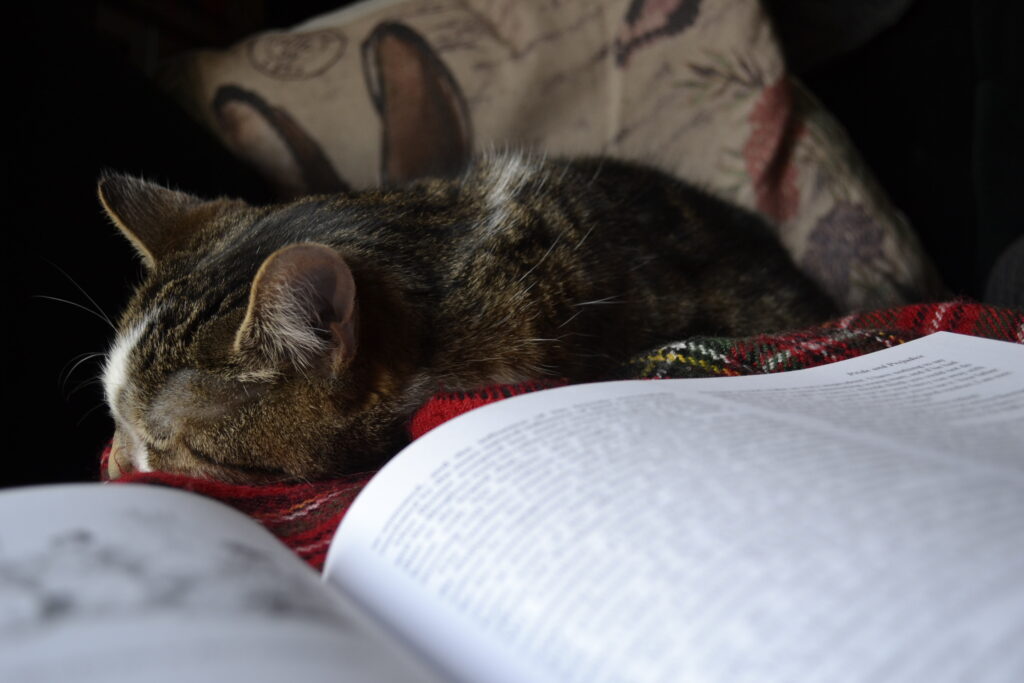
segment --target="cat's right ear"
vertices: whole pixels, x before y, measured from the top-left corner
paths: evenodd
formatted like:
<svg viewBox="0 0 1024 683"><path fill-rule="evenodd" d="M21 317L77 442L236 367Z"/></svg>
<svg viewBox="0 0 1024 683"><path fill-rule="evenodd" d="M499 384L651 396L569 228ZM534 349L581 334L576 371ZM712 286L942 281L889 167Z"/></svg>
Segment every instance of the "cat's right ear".
<svg viewBox="0 0 1024 683"><path fill-rule="evenodd" d="M234 349L240 360L256 367L274 367L285 361L304 371L322 370L333 374L345 367L355 354L357 339L357 313L356 286L351 270L343 258L327 245L303 243L280 248L265 260L254 279L245 316L235 338Z"/></svg>
<svg viewBox="0 0 1024 683"><path fill-rule="evenodd" d="M100 201L109 217L133 245L142 258L147 268L152 269L156 262L172 250L190 232L197 226L192 212L205 201L186 193L166 188L160 185L127 175L117 174L107 174L100 179L97 190Z"/></svg>

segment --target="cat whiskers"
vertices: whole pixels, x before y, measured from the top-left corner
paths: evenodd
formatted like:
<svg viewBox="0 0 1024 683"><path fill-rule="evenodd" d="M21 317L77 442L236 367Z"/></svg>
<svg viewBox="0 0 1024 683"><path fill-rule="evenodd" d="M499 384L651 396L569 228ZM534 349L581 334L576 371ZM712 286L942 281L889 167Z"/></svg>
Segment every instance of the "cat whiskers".
<svg viewBox="0 0 1024 683"><path fill-rule="evenodd" d="M650 256L641 259L634 265L629 268L627 272L634 272L646 267L651 263L658 259L654 256Z"/></svg>
<svg viewBox="0 0 1024 683"><path fill-rule="evenodd" d="M76 428L82 425L83 422L93 413L97 410L106 406L106 403L102 402L99 402L83 414L76 423Z"/></svg>
<svg viewBox="0 0 1024 683"><path fill-rule="evenodd" d="M589 230L586 232L573 249L574 252L579 249L590 235L593 231L595 226L591 226Z"/></svg>
<svg viewBox="0 0 1024 683"><path fill-rule="evenodd" d="M603 298L574 304L573 307L580 309L558 326L561 328L568 324L582 313L587 306L599 305L616 304L622 303L619 295L613 295Z"/></svg>
<svg viewBox="0 0 1024 683"><path fill-rule="evenodd" d="M112 320L93 297L65 270L51 261L45 261L67 279L86 299L88 305L67 299L55 296L41 294L33 295L33 298L57 302L79 309L100 320L108 327L116 332L116 327ZM57 379L65 401L70 400L73 396L84 388L102 384L100 377L93 376L79 383L68 392L67 387L73 374L82 366L94 360L105 358L106 354L102 352L86 352L77 355L69 360L59 374ZM97 410L106 406L106 402L100 401L84 412L76 422L76 428L80 426Z"/></svg>
<svg viewBox="0 0 1024 683"><path fill-rule="evenodd" d="M610 295L610 296L574 304L574 307L581 307L593 305L612 304L622 303L622 300L616 301L616 299L621 299L620 295Z"/></svg>
<svg viewBox="0 0 1024 683"><path fill-rule="evenodd" d="M577 311L571 316L559 325L559 329L566 326L570 323L582 313L584 309L581 309Z"/></svg>
<svg viewBox="0 0 1024 683"><path fill-rule="evenodd" d="M48 300L66 304L86 312L98 318L103 321L112 329L116 331L116 328L113 323L102 311L98 311L73 301L54 296L44 295L33 295L33 298Z"/></svg>
<svg viewBox="0 0 1024 683"><path fill-rule="evenodd" d="M521 342L527 344L539 342L563 342L565 337L551 338L537 338L526 338L521 340Z"/></svg>
<svg viewBox="0 0 1024 683"><path fill-rule="evenodd" d="M102 352L86 352L76 356L70 360L65 365L59 376L62 392L66 386L74 372L83 364L95 359L104 357L106 355ZM72 393L74 393L83 386L80 384ZM68 370L68 365L72 366Z"/></svg>
<svg viewBox="0 0 1024 683"><path fill-rule="evenodd" d="M562 184L570 171L571 167L569 164L565 164L563 167L559 176L557 179L556 184Z"/></svg>
<svg viewBox="0 0 1024 683"><path fill-rule="evenodd" d="M69 392L65 396L65 400L67 400L74 396L77 392L87 387L96 386L102 387L102 380L98 377L94 377L83 381L78 384ZM106 405L102 401L99 405Z"/></svg>
<svg viewBox="0 0 1024 683"><path fill-rule="evenodd" d="M549 256L560 241L561 239L561 233L555 239L541 258L522 276L516 281L516 284L523 281L539 267ZM531 284L523 293L527 292L532 287L534 283Z"/></svg>
<svg viewBox="0 0 1024 683"><path fill-rule="evenodd" d="M81 292L92 306L92 308L66 299L45 295L36 295L35 298L39 298L46 299L68 304L90 313L102 320L112 329L116 331L116 327L111 319L103 310L96 301L72 276L59 266L52 262L47 260L46 262L60 273L77 289Z"/></svg>

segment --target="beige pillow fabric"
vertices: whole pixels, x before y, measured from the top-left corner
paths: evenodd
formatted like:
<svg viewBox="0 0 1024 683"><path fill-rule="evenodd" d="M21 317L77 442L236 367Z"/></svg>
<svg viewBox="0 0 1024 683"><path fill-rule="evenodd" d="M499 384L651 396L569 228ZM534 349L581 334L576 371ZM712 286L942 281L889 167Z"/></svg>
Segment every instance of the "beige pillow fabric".
<svg viewBox="0 0 1024 683"><path fill-rule="evenodd" d="M427 174L454 174L472 152L509 146L536 149L552 155L605 154L655 165L769 217L794 259L846 310L882 307L941 294L934 273L907 224L875 184L835 121L787 75L770 23L756 0L375 0L324 15L288 31L256 35L227 50L196 52L170 69L174 92L228 147L260 169L285 196L374 186Z"/></svg>

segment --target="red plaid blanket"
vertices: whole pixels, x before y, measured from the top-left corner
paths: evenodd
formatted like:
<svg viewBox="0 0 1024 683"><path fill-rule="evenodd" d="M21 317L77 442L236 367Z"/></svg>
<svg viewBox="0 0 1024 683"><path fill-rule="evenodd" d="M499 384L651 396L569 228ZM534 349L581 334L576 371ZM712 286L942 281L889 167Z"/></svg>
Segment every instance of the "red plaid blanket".
<svg viewBox="0 0 1024 683"><path fill-rule="evenodd" d="M910 306L847 316L816 328L778 335L767 335L738 339L697 337L667 345L632 358L614 378L650 378L737 375L777 372L817 366L893 346L936 331L950 331L1024 344L1024 312L962 301ZM321 568L334 530L357 494L373 475L373 471L327 481L289 485L241 486L156 472L126 474L115 483L143 482L182 488L223 501L259 521L315 568ZM531 382L526 384L485 388L473 392L437 395L415 414L409 426L413 439L443 422L473 408L511 396L554 386L561 382ZM103 454L104 466L109 450Z"/></svg>

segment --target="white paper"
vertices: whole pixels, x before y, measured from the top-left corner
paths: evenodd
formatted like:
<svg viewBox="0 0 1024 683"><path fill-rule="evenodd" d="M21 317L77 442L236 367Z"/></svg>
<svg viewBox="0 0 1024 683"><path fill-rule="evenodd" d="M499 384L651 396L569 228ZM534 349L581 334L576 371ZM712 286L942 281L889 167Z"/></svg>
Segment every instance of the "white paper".
<svg viewBox="0 0 1024 683"><path fill-rule="evenodd" d="M507 400L462 416L421 438L387 466L357 499L331 547L326 574L399 629L404 637L462 681L1024 681L1024 351L1021 346L943 333L851 361L780 375L704 380L672 380L573 386Z"/></svg>
<svg viewBox="0 0 1024 683"><path fill-rule="evenodd" d="M380 642L378 632L319 581L319 577L274 537L242 514L195 494L153 486L82 484L15 489L0 494L0 681L180 682L185 681L413 681L432 680L409 667L409 657Z"/></svg>

